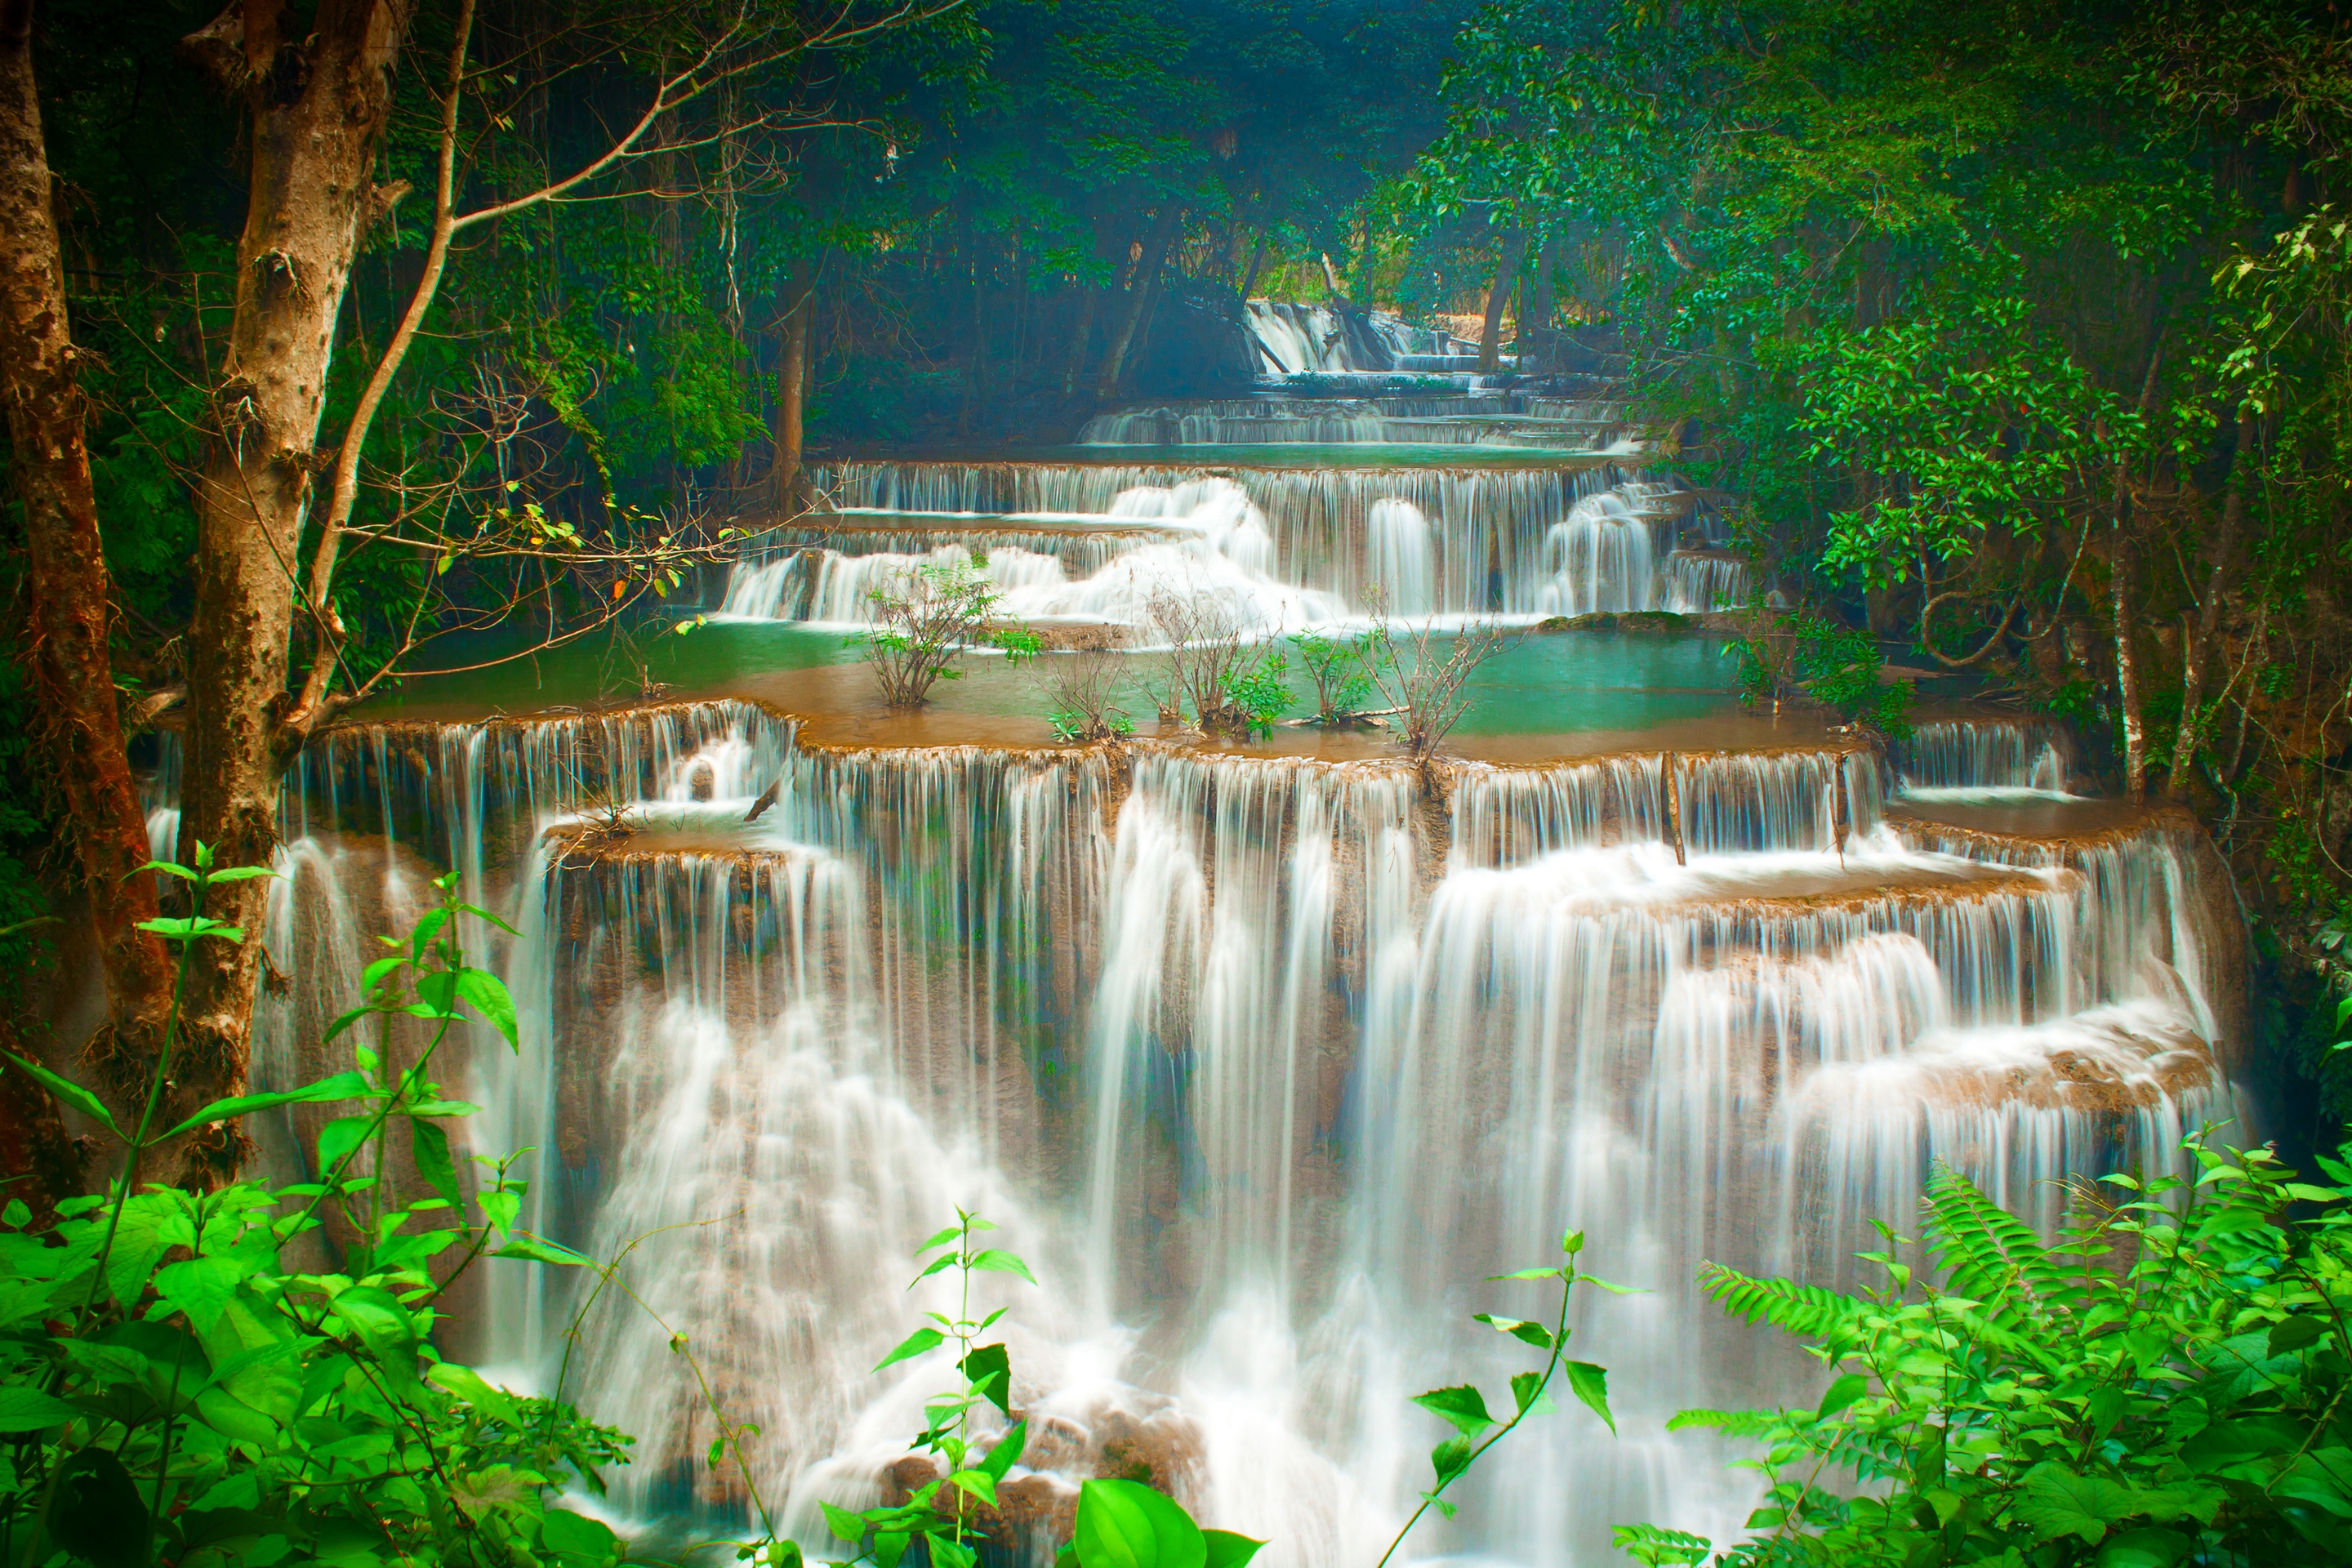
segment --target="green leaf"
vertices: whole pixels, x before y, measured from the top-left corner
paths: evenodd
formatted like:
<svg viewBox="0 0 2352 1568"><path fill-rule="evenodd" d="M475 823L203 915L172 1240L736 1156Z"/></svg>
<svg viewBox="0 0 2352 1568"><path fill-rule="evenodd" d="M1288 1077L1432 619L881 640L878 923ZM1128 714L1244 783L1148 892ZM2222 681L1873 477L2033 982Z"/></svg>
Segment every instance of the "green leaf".
<svg viewBox="0 0 2352 1568"><path fill-rule="evenodd" d="M237 1286L255 1271L253 1264L238 1258L215 1255L170 1265L157 1271L152 1280L160 1300L167 1310L184 1313L199 1335L208 1331L236 1296Z"/></svg>
<svg viewBox="0 0 2352 1568"><path fill-rule="evenodd" d="M331 1120L320 1131L318 1144L318 1172L322 1180L333 1173L361 1146L377 1123L373 1115L355 1115Z"/></svg>
<svg viewBox="0 0 2352 1568"><path fill-rule="evenodd" d="M495 974L478 969L466 968L457 972L457 994L496 1028L511 1048L520 1049L516 1011L509 993L502 981Z"/></svg>
<svg viewBox="0 0 2352 1568"><path fill-rule="evenodd" d="M410 1313L388 1291L374 1286L350 1286L333 1298L333 1310L341 1318L347 1329L389 1367L407 1369L413 1377L415 1351L415 1328Z"/></svg>
<svg viewBox="0 0 2352 1568"><path fill-rule="evenodd" d="M1479 1391L1471 1385L1457 1385L1427 1392L1414 1396L1412 1401L1451 1423L1466 1438L1474 1439L1496 1424L1489 1414Z"/></svg>
<svg viewBox="0 0 2352 1568"><path fill-rule="evenodd" d="M877 1373L894 1364L924 1353L944 1342L944 1337L939 1331L926 1327L916 1331L872 1368Z"/></svg>
<svg viewBox="0 0 2352 1568"><path fill-rule="evenodd" d="M1432 1450L1431 1456L1436 1488L1441 1489L1467 1470L1475 1456L1472 1438L1458 1434L1444 1440ZM1433 1499L1435 1493L1423 1494Z"/></svg>
<svg viewBox="0 0 2352 1568"><path fill-rule="evenodd" d="M864 1516L820 1500L820 1506L829 1529L837 1539L855 1547L863 1542L866 1528Z"/></svg>
<svg viewBox="0 0 2352 1568"><path fill-rule="evenodd" d="M1613 1417L1608 1406L1605 1369L1593 1363L1570 1361L1563 1363L1573 1393L1608 1425L1613 1435L1616 1431Z"/></svg>
<svg viewBox="0 0 2352 1568"><path fill-rule="evenodd" d="M1099 1479L1082 1483L1074 1538L1081 1568L1205 1568L1207 1548L1202 1531L1181 1507L1160 1492L1135 1481Z"/></svg>
<svg viewBox="0 0 2352 1568"><path fill-rule="evenodd" d="M49 1090L62 1102L100 1124L119 1138L122 1136L110 1111L90 1091L26 1058L9 1053L9 1058Z"/></svg>
<svg viewBox="0 0 2352 1568"><path fill-rule="evenodd" d="M620 1542L610 1527L601 1521L563 1509L550 1507L541 1518L541 1539L547 1550L564 1561L597 1565L620 1556Z"/></svg>
<svg viewBox="0 0 2352 1568"><path fill-rule="evenodd" d="M81 1414L78 1408L35 1388L20 1385L0 1386L0 1432L19 1433L37 1431L55 1426Z"/></svg>
<svg viewBox="0 0 2352 1568"><path fill-rule="evenodd" d="M56 1493L49 1512L50 1532L60 1546L98 1568L138 1568L149 1556L149 1511L137 1484L117 1457L102 1447L85 1447L66 1459L58 1473Z"/></svg>
<svg viewBox="0 0 2352 1568"><path fill-rule="evenodd" d="M2095 1546L2105 1537L2109 1525L2144 1512L2131 1488L2102 1478L2079 1476L2052 1462L2043 1462L2028 1473L2013 1507L2014 1515L2043 1542L2072 1534Z"/></svg>
<svg viewBox="0 0 2352 1568"><path fill-rule="evenodd" d="M1868 1377L1859 1373L1847 1373L1834 1380L1822 1399L1816 1418L1825 1420L1849 1407L1867 1392Z"/></svg>
<svg viewBox="0 0 2352 1568"><path fill-rule="evenodd" d="M1234 1532L1218 1530L1202 1530L1202 1535L1206 1552L1204 1568L1244 1568L1265 1543L1262 1542Z"/></svg>
<svg viewBox="0 0 2352 1568"><path fill-rule="evenodd" d="M372 1091L368 1081L358 1072L346 1072L290 1090L224 1099L211 1103L177 1125L152 1140L150 1143L167 1142L209 1123L281 1105L347 1100L363 1097Z"/></svg>
<svg viewBox="0 0 2352 1568"><path fill-rule="evenodd" d="M973 1254L969 1267L975 1270L1001 1272L1014 1275L1033 1284L1036 1282L1027 1265L1016 1256L1002 1249L989 1248Z"/></svg>
<svg viewBox="0 0 2352 1568"><path fill-rule="evenodd" d="M2173 1531L2151 1528L2142 1528L2118 1533L2106 1542L2094 1561L2095 1568L2173 1568L2196 1545L2189 1537Z"/></svg>
<svg viewBox="0 0 2352 1568"><path fill-rule="evenodd" d="M1013 1464L1017 1463L1025 1447L1026 1422L1016 1422L991 1448L978 1468L1001 1482Z"/></svg>
<svg viewBox="0 0 2352 1568"><path fill-rule="evenodd" d="M440 1362L427 1370L426 1380L462 1399L485 1415L520 1431L526 1425L513 1396L486 1381L474 1368L456 1363Z"/></svg>
<svg viewBox="0 0 2352 1568"><path fill-rule="evenodd" d="M1001 1343L974 1349L959 1364L959 1369L975 1388L1007 1416L1011 1415L1009 1362L1006 1347Z"/></svg>
<svg viewBox="0 0 2352 1568"><path fill-rule="evenodd" d="M1549 1400L1543 1395L1544 1373L1530 1371L1515 1374L1509 1379L1516 1406L1522 1415L1537 1407L1549 1408Z"/></svg>
<svg viewBox="0 0 2352 1568"><path fill-rule="evenodd" d="M499 1258L511 1258L570 1267L594 1267L594 1259L559 1244L528 1233L519 1233L505 1246L491 1255Z"/></svg>
<svg viewBox="0 0 2352 1568"><path fill-rule="evenodd" d="M1549 1351L1553 1348L1551 1331L1541 1323L1481 1313L1474 1315L1474 1321L1486 1324L1499 1332L1510 1335L1538 1349Z"/></svg>
<svg viewBox="0 0 2352 1568"><path fill-rule="evenodd" d="M437 1122L421 1118L410 1118L409 1122L413 1157L418 1172L434 1192L448 1202L453 1210L462 1210L461 1189L446 1131Z"/></svg>

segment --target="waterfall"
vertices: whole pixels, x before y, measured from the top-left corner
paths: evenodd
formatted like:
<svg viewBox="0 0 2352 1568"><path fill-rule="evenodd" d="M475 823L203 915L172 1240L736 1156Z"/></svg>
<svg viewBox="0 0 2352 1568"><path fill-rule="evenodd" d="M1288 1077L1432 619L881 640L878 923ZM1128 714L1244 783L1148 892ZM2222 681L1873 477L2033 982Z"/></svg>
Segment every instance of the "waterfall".
<svg viewBox="0 0 2352 1568"><path fill-rule="evenodd" d="M1897 767L1904 788L1908 792L1940 791L2029 790L2054 794L2066 793L2068 768L2059 731L2049 722L2025 720L2006 723L1978 721L1928 721L1916 724L1912 737L1898 751Z"/></svg>
<svg viewBox="0 0 2352 1568"><path fill-rule="evenodd" d="M623 1266L613 1290L551 1267L501 1267L451 1306L450 1346L639 1436L619 1501L636 1514L737 1518L753 1481L811 1547L824 1539L818 1502L862 1507L920 1479L907 1449L948 1352L868 1373L945 1287L908 1288L909 1247L961 1205L1000 1221L1045 1288L990 1278L1032 1443L988 1527L1005 1561L1045 1562L1077 1483L1141 1467L1208 1524L1267 1538L1264 1568L1337 1568L1375 1561L1422 1488L1437 1426L1409 1396L1464 1379L1497 1392L1526 1358L1467 1313L1545 1314L1540 1287L1488 1278L1555 1259L1563 1229L1587 1233L1581 1265L1642 1290L1579 1306L1574 1353L1609 1365L1621 1436L1573 1408L1530 1421L1415 1550L1554 1568L1612 1562L1608 1528L1642 1518L1734 1539L1758 1494L1709 1440L1664 1430L1677 1408L1816 1401L1820 1368L1698 1298L1701 1261L1847 1282L1872 1217L1906 1225L1927 1172L1943 1161L2046 1224L2065 1182L2122 1164L2166 1167L2185 1128L2247 1116L2243 937L2217 855L2185 816L2067 795L2072 745L2054 723L1937 714L1887 752L1804 727L1741 751L1683 730L1536 764L1319 761L1273 752L1363 739L1285 736L1276 747L826 748L757 703L715 700L475 723L346 723L313 740L289 773L265 945L289 977L256 1011L256 1087L301 1079L371 939L408 921L441 871L516 928L481 949L518 999L520 1045L463 1030L440 1076L482 1109L462 1132L468 1152L522 1154L528 1226ZM1511 618L1736 606L1755 591L1712 493L1586 452L1635 442L1621 404L1517 381L1490 388L1150 404L1098 416L1085 441L1160 448L1092 461L844 459L810 470L835 510L749 531L719 615L846 626L928 563L984 572L1009 618L1108 624L1148 643L1155 595L1210 595L1247 636L1392 615ZM1367 376L1461 358L1457 345L1363 313L1253 303L1249 325L1278 373ZM760 1430L746 1472L710 1458L706 1386ZM142 796L158 845L175 837L177 751L167 743ZM256 1128L272 1164L296 1173L319 1107ZM1357 452L1202 454L1171 447L1349 443ZM1567 636L1539 651L1572 664L1601 646Z"/></svg>

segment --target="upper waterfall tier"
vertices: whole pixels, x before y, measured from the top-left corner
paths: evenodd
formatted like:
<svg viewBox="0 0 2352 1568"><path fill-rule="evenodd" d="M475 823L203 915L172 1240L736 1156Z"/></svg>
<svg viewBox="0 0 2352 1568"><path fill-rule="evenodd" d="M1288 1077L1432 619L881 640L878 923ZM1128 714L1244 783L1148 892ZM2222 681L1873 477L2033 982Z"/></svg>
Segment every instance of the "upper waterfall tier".
<svg viewBox="0 0 2352 1568"><path fill-rule="evenodd" d="M1267 374L1278 375L1321 372L1475 369L1475 350L1445 335L1410 326L1391 312L1333 309L1329 306L1255 300L1247 302L1245 322ZM1465 348L1470 348L1466 363L1456 363Z"/></svg>
<svg viewBox="0 0 2352 1568"><path fill-rule="evenodd" d="M1140 626L1154 593L1210 594L1227 601L1245 629L1292 629L1382 609L1392 615L1575 616L1595 612L1716 610L1745 597L1743 563L1676 549L1684 535L1704 542L1713 523L1689 489L1627 478L1612 468L1545 467L1487 470L1237 468L1204 477L1180 468L861 461L815 472L844 509L755 538L730 583L721 613L742 617L856 621L870 618L872 594L926 562L979 561L1003 595L1002 613L1025 619L1088 619Z"/></svg>

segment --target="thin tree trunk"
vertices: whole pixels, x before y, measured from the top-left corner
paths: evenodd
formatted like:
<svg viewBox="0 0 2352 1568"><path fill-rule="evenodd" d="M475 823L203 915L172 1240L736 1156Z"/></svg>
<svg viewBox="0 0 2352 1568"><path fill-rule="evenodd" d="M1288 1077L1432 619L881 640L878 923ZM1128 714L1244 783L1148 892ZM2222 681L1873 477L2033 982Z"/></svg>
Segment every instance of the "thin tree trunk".
<svg viewBox="0 0 2352 1568"><path fill-rule="evenodd" d="M1481 373L1494 373L1499 369L1502 316L1515 282L1525 247L1525 235L1514 228L1506 232L1494 281L1486 292L1484 314L1484 326L1477 367Z"/></svg>
<svg viewBox="0 0 2352 1568"><path fill-rule="evenodd" d="M2134 644L2135 615L2130 586L2135 553L2124 521L2119 518L2116 523L2111 557L2111 599L2117 673L2117 692L2124 747L2126 795L2136 804L2146 798L2146 739L2137 658Z"/></svg>
<svg viewBox="0 0 2352 1568"><path fill-rule="evenodd" d="M779 353L776 377L777 390L770 481L772 505L782 519L796 516L806 505L802 476L810 329L813 312L814 260L796 260L792 274L780 282L777 289Z"/></svg>
<svg viewBox="0 0 2352 1568"><path fill-rule="evenodd" d="M1097 309L1102 291L1092 288L1084 288L1077 319L1065 368L1062 389L1065 399L1075 398L1081 384Z"/></svg>
<svg viewBox="0 0 2352 1568"><path fill-rule="evenodd" d="M322 0L300 44L303 87L289 99L278 89L291 74L280 62L297 45L276 37L276 7L232 11L244 76L230 76L246 96L250 152L247 218L236 249L235 307L224 362L212 397L212 443L198 485L194 607L189 641L190 708L182 835L183 859L205 842L219 866L267 864L277 847L278 784L285 762L277 721L288 700L289 649L298 600L295 569L315 476L332 461L315 450L341 306L360 241L383 199L371 178L410 7L405 0ZM220 889L207 912L247 931L244 942L207 942L195 946L184 1011L187 1038L173 1100L189 1107L243 1087L266 883L253 879ZM209 1147L192 1147L182 1180L201 1181L235 1168L246 1151L242 1133L231 1132Z"/></svg>
<svg viewBox="0 0 2352 1568"><path fill-rule="evenodd" d="M110 661L111 581L103 551L86 442L85 405L79 390L30 42L33 0L7 0L0 7L0 402L5 405L16 486L23 504L37 710L69 821L103 963L111 1041L96 1057L137 1070L108 1075L128 1099L159 1047L173 973L160 942L137 927L158 913L154 879L135 872L150 858L146 826L129 769ZM11 1141L0 1153L9 1173L23 1173ZM39 1143L38 1116L31 1115L23 1136Z"/></svg>
<svg viewBox="0 0 2352 1568"><path fill-rule="evenodd" d="M2236 542L2243 523L2247 471L2253 463L2254 421L2252 414L2242 412L2237 426L2231 468L2226 489L2219 529L2212 542L2207 581L2200 595L2197 617L2183 624L2184 675L2179 726L2164 794L2172 800L2185 798L2201 734L2201 705L2208 654L2218 628L2225 576L2234 558Z"/></svg>
<svg viewBox="0 0 2352 1568"><path fill-rule="evenodd" d="M1167 251L1174 238L1181 215L1181 208L1172 201L1163 205L1145 240L1129 284L1126 300L1109 339L1095 385L1095 402L1107 403L1115 396L1129 348L1132 342Z"/></svg>
<svg viewBox="0 0 2352 1568"><path fill-rule="evenodd" d="M1239 293L1239 298L1244 305L1252 296L1261 269L1267 242L1266 231L1262 229L1257 236Z"/></svg>

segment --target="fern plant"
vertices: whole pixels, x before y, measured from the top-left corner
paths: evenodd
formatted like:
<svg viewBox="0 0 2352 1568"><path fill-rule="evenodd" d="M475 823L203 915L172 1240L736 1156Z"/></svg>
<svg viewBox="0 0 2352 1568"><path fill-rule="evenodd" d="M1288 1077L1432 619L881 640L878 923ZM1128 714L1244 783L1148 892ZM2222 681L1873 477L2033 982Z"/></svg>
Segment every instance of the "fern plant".
<svg viewBox="0 0 2352 1568"><path fill-rule="evenodd" d="M1733 1564L1999 1563L2109 1568L2352 1560L2352 1149L2319 1163L2333 1186L2299 1183L2267 1149L2226 1152L2189 1140L2191 1178L2111 1175L2074 1190L2072 1215L2050 1244L1958 1172L1939 1170L1922 1202L1923 1262L1884 1225L1874 1286L1853 1295L1708 1265L1700 1282L1727 1312L1802 1338L1832 1375L1816 1407L1764 1411L1685 1411L1670 1424L1756 1443L1767 1499L1748 1522L1753 1534L1714 1558ZM1705 1538L1644 1524L1620 1528L1619 1547L1643 1563L1704 1563L1716 1550Z"/></svg>

